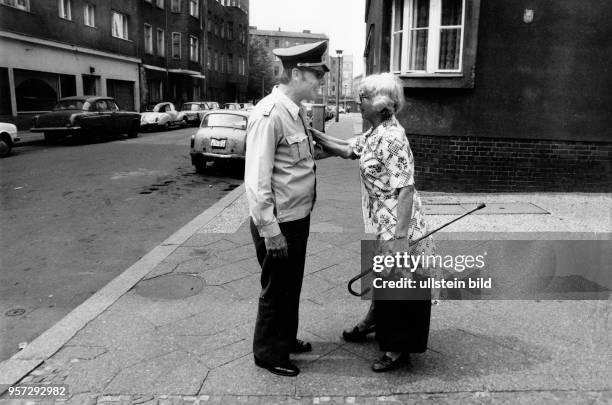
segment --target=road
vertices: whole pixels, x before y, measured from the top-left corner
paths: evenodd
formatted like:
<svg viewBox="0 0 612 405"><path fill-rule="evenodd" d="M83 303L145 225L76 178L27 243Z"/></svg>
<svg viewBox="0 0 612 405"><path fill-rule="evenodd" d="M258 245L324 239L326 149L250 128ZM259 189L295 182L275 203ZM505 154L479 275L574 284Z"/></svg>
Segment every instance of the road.
<svg viewBox="0 0 612 405"><path fill-rule="evenodd" d="M12 156L0 160L1 217L0 224L0 362L17 353L19 343L31 341L178 229L241 183L240 173L228 173L226 169L218 168L205 175L196 174L189 159L189 137L196 129L186 128L160 133L145 133L134 139L117 139L94 143L46 145L42 142L16 147Z"/></svg>

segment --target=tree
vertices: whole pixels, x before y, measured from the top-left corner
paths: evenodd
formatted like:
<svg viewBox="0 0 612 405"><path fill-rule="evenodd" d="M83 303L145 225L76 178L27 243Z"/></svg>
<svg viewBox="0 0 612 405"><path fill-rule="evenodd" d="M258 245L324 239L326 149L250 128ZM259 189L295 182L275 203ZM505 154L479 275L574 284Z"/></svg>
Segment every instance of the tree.
<svg viewBox="0 0 612 405"><path fill-rule="evenodd" d="M257 100L270 93L273 87L276 83L273 72L273 60L262 42L255 37L251 37L249 41L249 62L248 85L248 99ZM264 94L262 94L262 85L263 83Z"/></svg>

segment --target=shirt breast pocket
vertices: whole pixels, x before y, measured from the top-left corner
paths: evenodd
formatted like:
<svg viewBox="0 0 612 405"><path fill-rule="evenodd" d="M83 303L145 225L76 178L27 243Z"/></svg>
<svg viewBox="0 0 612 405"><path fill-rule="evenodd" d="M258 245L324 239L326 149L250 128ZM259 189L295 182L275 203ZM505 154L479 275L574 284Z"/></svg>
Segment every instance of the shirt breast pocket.
<svg viewBox="0 0 612 405"><path fill-rule="evenodd" d="M310 156L310 150L308 142L308 137L302 133L285 136L290 149L292 161L295 163L307 158Z"/></svg>

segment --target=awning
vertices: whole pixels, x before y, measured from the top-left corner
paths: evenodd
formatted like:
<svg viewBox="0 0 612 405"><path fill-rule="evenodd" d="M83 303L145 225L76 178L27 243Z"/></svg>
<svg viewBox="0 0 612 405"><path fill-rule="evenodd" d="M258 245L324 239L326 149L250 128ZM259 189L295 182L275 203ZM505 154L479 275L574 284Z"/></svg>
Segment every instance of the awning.
<svg viewBox="0 0 612 405"><path fill-rule="evenodd" d="M197 71L182 69L168 69L168 72L171 73L176 74L195 75L200 75L201 73Z"/></svg>
<svg viewBox="0 0 612 405"><path fill-rule="evenodd" d="M200 79L204 79L206 78L205 75L199 74L194 74L196 75L191 75L192 77Z"/></svg>

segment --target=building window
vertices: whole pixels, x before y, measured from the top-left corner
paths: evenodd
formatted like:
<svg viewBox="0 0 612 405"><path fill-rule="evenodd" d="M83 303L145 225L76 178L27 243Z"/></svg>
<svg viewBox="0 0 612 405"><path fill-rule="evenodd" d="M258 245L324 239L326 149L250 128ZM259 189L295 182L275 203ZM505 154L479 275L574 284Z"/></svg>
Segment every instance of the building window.
<svg viewBox="0 0 612 405"><path fill-rule="evenodd" d="M95 27L95 6L89 3L85 3L84 10L84 24L91 27Z"/></svg>
<svg viewBox="0 0 612 405"><path fill-rule="evenodd" d="M234 33L233 32L233 22L229 22L228 25L228 30L227 39L229 40L233 40Z"/></svg>
<svg viewBox="0 0 612 405"><path fill-rule="evenodd" d="M150 3L152 3L152 0L145 0L145 2Z"/></svg>
<svg viewBox="0 0 612 405"><path fill-rule="evenodd" d="M219 35L219 26L217 22L215 22L214 25L214 35L217 36Z"/></svg>
<svg viewBox="0 0 612 405"><path fill-rule="evenodd" d="M144 44L145 52L149 54L153 54L153 33L152 26L148 24L144 24Z"/></svg>
<svg viewBox="0 0 612 405"><path fill-rule="evenodd" d="M0 4L1 4L12 7L22 10L26 11L30 11L30 7L29 0L0 0Z"/></svg>
<svg viewBox="0 0 612 405"><path fill-rule="evenodd" d="M171 12L179 13L180 11L180 0L171 0Z"/></svg>
<svg viewBox="0 0 612 405"><path fill-rule="evenodd" d="M225 23L222 19L220 26L220 37L223 39L225 36Z"/></svg>
<svg viewBox="0 0 612 405"><path fill-rule="evenodd" d="M212 68L212 49L210 48L208 48L207 57L207 69L211 70Z"/></svg>
<svg viewBox="0 0 612 405"><path fill-rule="evenodd" d="M280 46L280 42L277 38L275 41L274 39L274 46L275 48L279 48Z"/></svg>
<svg viewBox="0 0 612 405"><path fill-rule="evenodd" d="M59 17L65 19L70 20L72 19L71 14L71 0L59 0L58 3Z"/></svg>
<svg viewBox="0 0 612 405"><path fill-rule="evenodd" d="M465 9L465 0L394 0L392 11L391 38L391 71L403 74L418 73L423 74L460 73L462 64Z"/></svg>
<svg viewBox="0 0 612 405"><path fill-rule="evenodd" d="M165 56L165 31L162 29L157 28L157 34L156 32L157 38L156 37L157 47L157 55L162 57Z"/></svg>
<svg viewBox="0 0 612 405"><path fill-rule="evenodd" d="M194 36L190 36L189 38L190 52L190 60L196 62L198 61L199 57L198 58L199 53L199 49L198 38Z"/></svg>
<svg viewBox="0 0 612 405"><path fill-rule="evenodd" d="M128 40L128 18L126 15L112 11L112 36L123 39Z"/></svg>
<svg viewBox="0 0 612 405"><path fill-rule="evenodd" d="M181 57L181 34L173 31L172 36L172 58L175 59L180 59Z"/></svg>
<svg viewBox="0 0 612 405"><path fill-rule="evenodd" d="M265 41L265 47L269 47L270 45L270 43L269 38L266 38Z"/></svg>
<svg viewBox="0 0 612 405"><path fill-rule="evenodd" d="M190 10L190 15L197 18L199 17L199 0L189 0Z"/></svg>
<svg viewBox="0 0 612 405"><path fill-rule="evenodd" d="M233 54L228 54L227 63L227 72L231 74L234 73L233 58Z"/></svg>
<svg viewBox="0 0 612 405"><path fill-rule="evenodd" d="M207 21L207 30L208 32L212 32L212 29L213 25L211 15L209 11Z"/></svg>
<svg viewBox="0 0 612 405"><path fill-rule="evenodd" d="M163 9L164 7L164 0L156 0L156 6Z"/></svg>

